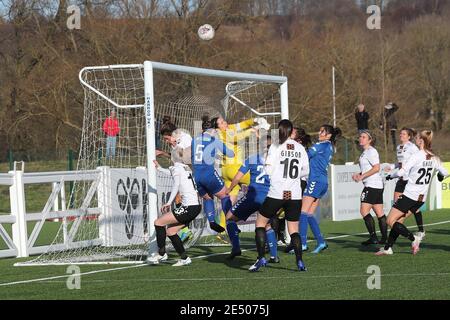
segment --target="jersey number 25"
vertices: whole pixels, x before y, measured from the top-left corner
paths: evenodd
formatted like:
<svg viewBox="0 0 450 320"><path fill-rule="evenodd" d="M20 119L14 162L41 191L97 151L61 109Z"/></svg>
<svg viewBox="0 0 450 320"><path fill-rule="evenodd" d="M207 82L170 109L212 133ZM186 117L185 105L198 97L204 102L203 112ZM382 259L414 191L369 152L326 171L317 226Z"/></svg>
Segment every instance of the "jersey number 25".
<svg viewBox="0 0 450 320"><path fill-rule="evenodd" d="M431 180L433 168L427 168L429 169L422 168L417 172L421 175L420 176L416 182L417 185L420 185L429 184ZM425 177L425 183L423 180Z"/></svg>

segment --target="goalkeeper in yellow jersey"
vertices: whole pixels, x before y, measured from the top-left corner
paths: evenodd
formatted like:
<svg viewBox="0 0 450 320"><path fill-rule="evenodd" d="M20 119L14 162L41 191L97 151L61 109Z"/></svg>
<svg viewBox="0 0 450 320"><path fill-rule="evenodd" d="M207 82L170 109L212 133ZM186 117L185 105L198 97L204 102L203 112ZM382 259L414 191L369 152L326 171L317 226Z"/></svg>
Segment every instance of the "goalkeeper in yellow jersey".
<svg viewBox="0 0 450 320"><path fill-rule="evenodd" d="M231 158L224 156L222 163L222 177L226 186L229 187L233 179L238 172L245 159L243 147L243 140L248 137L253 133L256 133L256 130L260 128L267 130L269 130L270 126L264 118L249 119L236 124L229 124L221 117L211 119L211 126L216 129L218 133L218 136L226 146L234 152L235 157ZM232 189L229 195L233 204L236 203L240 187L238 184L237 186ZM240 181L241 184L250 185L250 176L248 172Z"/></svg>

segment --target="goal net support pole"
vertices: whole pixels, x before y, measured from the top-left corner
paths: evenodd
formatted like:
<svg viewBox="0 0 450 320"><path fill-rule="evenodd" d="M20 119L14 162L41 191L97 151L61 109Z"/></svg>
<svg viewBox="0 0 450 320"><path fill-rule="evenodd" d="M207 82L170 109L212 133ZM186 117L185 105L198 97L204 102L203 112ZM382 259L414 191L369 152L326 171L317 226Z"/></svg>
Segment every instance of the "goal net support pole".
<svg viewBox="0 0 450 320"><path fill-rule="evenodd" d="M147 162L148 182L148 205L149 210L148 214L150 223L149 226L149 253L154 253L157 251L156 234L154 223L158 216L157 199L157 185L156 168L153 162L156 158L155 138L155 107L154 98L153 75L153 67L151 61L146 61L144 64L144 85L145 107L146 129Z"/></svg>

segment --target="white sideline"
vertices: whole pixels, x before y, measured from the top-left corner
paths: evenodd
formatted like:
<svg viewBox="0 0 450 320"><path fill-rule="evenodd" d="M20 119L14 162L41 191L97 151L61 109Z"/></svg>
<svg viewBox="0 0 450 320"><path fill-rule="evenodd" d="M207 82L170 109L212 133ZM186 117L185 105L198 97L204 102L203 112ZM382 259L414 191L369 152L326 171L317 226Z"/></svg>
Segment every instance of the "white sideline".
<svg viewBox="0 0 450 320"><path fill-rule="evenodd" d="M50 277L27 280L13 282L7 283L0 283L0 287L5 286L7 286L19 284L23 284L37 282L41 282L58 279L66 278L70 276L74 276L79 275L77 276L87 275L106 272L113 271L128 269L136 268L146 266L143 264L139 265L136 265L124 267L109 269L100 270L87 272L78 274L70 274L59 276Z"/></svg>
<svg viewBox="0 0 450 320"><path fill-rule="evenodd" d="M0 283L0 287L7 286L11 286L20 284L24 284L38 282L48 282L52 280L67 278L75 274L68 274L65 275L34 279L18 281L6 283ZM93 271L77 274L80 276L108 272L124 270L138 268L148 266L145 264L136 265L116 268ZM361 235L367 235L369 232L364 232L362 233L353 234L347 235L343 235L332 237L324 238L327 240L331 240ZM231 252L226 252L222 253L217 253L194 257L191 259L201 259L209 257L229 254ZM347 277L361 277L361 275L350 275L328 276L314 276L312 277L319 278ZM426 227L446 224L450 223L450 220L445 221L423 225ZM206 278L199 279L175 279L178 281L204 281L209 280ZM417 274L424 276L443 276L450 275L449 273L435 274ZM214 280L241 280L245 278L214 278ZM388 274L384 276L408 276L408 274ZM153 280L149 279L145 281L168 281L171 279L155 279ZM242 252L256 250L254 249L246 249ZM411 226L408 228L413 229L417 228L417 226ZM312 239L307 242L313 241ZM278 280L281 277L277 277ZM284 277L287 279L288 277Z"/></svg>
<svg viewBox="0 0 450 320"><path fill-rule="evenodd" d="M236 281L249 280L249 277L232 277L228 278L181 278L173 279L175 278L145 279L125 279L121 280L115 279L84 280L83 283L90 283L133 282L135 281L140 283L145 282L178 282L183 281L187 282L192 281L198 282L211 281ZM363 278L367 278L369 274L356 274L350 275L346 274L338 275L320 275L312 276L307 273L297 273L297 276L283 276L255 277L254 279L274 280L287 279L297 279L302 278L303 280L308 279L326 279ZM450 273L428 273L406 274L397 274L380 274L380 277L443 277L450 276ZM47 283L59 283L62 281L54 281L51 280L47 281L41 281Z"/></svg>

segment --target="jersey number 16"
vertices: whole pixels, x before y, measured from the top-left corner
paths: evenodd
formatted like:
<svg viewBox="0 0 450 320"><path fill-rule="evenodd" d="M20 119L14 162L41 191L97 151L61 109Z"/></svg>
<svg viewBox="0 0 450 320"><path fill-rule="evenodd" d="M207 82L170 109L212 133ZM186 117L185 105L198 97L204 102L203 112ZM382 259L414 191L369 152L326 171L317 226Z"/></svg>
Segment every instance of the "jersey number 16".
<svg viewBox="0 0 450 320"><path fill-rule="evenodd" d="M280 164L284 164L284 171L283 178L288 178L288 174L289 174L289 178L294 179L296 179L299 175L299 170L298 166L299 164L299 160L297 159L292 159L286 158L285 160L280 162Z"/></svg>

